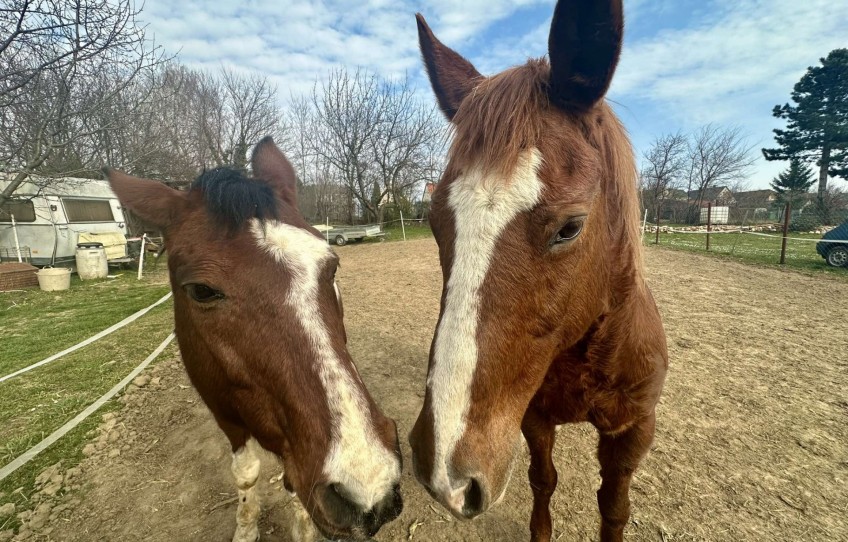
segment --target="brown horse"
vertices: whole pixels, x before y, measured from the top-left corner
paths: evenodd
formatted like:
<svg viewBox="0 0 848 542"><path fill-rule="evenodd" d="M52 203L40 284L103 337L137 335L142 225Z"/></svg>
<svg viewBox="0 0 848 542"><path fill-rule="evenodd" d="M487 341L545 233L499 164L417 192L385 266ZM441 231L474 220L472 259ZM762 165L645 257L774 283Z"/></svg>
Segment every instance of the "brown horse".
<svg viewBox="0 0 848 542"><path fill-rule="evenodd" d="M295 171L269 137L253 150L251 179L235 169L219 168L203 173L186 192L176 191L160 183L134 178L115 170L103 170L122 204L147 222L163 229L174 302L176 336L188 375L231 444L234 453L232 467L238 488L239 501L234 542L257 540L257 521L260 510L254 488L259 472L259 461L249 445L252 440L283 459L286 489L297 494L319 530L327 537L365 539L399 514L402 506L398 488L402 463L394 421L385 417L367 392L348 353L340 298L334 280L338 259L319 233L305 222L296 207Z"/></svg>
<svg viewBox="0 0 848 542"><path fill-rule="evenodd" d="M658 311L643 277L634 158L625 131L604 99L620 53L623 25L621 0L561 0L556 6L549 38L549 60L537 59L490 77L482 77L467 60L438 41L418 14L420 46L433 89L455 132L447 167L432 200L430 220L439 248L444 283L440 315L432 345L424 405L410 436L415 475L433 496L459 518L475 518L504 495L522 431L532 454L529 476L534 498L530 528L533 541L551 540L550 499L558 480L552 457L557 424L588 421L599 430L598 457L602 480L598 494L602 541L620 541L630 512L628 489L634 471L649 449L654 434L655 412L668 366L665 338Z"/></svg>

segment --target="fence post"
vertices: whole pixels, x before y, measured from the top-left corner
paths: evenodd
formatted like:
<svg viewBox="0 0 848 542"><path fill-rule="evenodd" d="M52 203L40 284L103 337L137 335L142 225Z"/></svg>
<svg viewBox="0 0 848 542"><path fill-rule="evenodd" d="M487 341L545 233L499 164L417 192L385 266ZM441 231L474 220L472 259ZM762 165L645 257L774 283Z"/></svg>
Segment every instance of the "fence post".
<svg viewBox="0 0 848 542"><path fill-rule="evenodd" d="M646 205L643 220L642 227L642 231L641 233L643 241L644 239L644 235L646 226L648 210Z"/></svg>
<svg viewBox="0 0 848 542"><path fill-rule="evenodd" d="M401 224L402 228L402 232L404 241L406 241L405 231L404 220L402 210L399 210Z"/></svg>
<svg viewBox="0 0 848 542"><path fill-rule="evenodd" d="M661 205L657 205L656 216L656 226L655 245L658 245L659 241L660 223L660 219Z"/></svg>
<svg viewBox="0 0 848 542"><path fill-rule="evenodd" d="M329 238L329 219L327 215L326 220L326 228L325 233L326 241L328 244L330 243Z"/></svg>
<svg viewBox="0 0 848 542"><path fill-rule="evenodd" d="M736 237L733 245L729 254L733 255L739 239L743 232L744 227L747 221L748 211L746 210L744 217L737 236Z"/></svg>
<svg viewBox="0 0 848 542"><path fill-rule="evenodd" d="M785 256L787 243L788 231L791 213L791 203L787 201L785 208L784 214L784 218L783 233L781 250L780 261L781 265L785 264Z"/></svg>
<svg viewBox="0 0 848 542"><path fill-rule="evenodd" d="M14 239L17 257L18 262L22 264L22 259L19 241L18 235L16 227L16 222L14 214L11 214L11 220Z"/></svg>
<svg viewBox="0 0 848 542"><path fill-rule="evenodd" d="M141 243L139 259L139 264L137 276L137 280L141 280L143 275L144 258L145 252L146 237L146 233L143 233L141 239Z"/></svg>
<svg viewBox="0 0 848 542"><path fill-rule="evenodd" d="M711 215L712 203L708 201L707 212L707 223L706 246L706 250L709 251L710 249L710 242L711 220Z"/></svg>

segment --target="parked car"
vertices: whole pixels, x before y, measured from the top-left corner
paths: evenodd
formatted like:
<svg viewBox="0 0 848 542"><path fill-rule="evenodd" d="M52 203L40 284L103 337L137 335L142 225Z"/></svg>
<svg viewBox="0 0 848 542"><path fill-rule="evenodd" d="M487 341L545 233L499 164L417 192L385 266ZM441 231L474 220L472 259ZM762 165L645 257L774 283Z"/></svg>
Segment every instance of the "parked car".
<svg viewBox="0 0 848 542"><path fill-rule="evenodd" d="M832 230L824 234L821 241L817 243L816 250L826 261L830 265L836 267L848 267L848 220Z"/></svg>

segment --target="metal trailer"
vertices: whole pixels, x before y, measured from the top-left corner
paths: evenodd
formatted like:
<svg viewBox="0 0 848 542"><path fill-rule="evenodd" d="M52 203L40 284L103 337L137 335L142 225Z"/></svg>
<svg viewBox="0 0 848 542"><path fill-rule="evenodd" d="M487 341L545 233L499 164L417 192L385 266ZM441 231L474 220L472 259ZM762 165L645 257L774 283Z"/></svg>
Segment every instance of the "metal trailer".
<svg viewBox="0 0 848 542"><path fill-rule="evenodd" d="M383 238L386 234L382 230L381 226L377 225L353 226L330 226L329 228L325 225L316 225L315 227L327 238L328 242L339 246L343 246L352 241L358 242L365 238Z"/></svg>

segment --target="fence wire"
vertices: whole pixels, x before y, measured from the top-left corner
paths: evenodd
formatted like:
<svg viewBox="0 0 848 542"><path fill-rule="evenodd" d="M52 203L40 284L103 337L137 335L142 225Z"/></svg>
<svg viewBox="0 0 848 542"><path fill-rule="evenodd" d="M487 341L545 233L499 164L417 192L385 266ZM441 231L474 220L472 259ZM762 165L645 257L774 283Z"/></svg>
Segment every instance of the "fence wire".
<svg viewBox="0 0 848 542"><path fill-rule="evenodd" d="M784 236L778 226L768 226L755 229L736 226L721 226L717 229L708 233L705 228L678 228L661 226L657 237L656 227L648 224L644 230L643 240L645 245L656 245L697 252L707 252L707 238L709 234L709 253L722 254L759 263L770 264L780 263L780 259ZM818 269L828 268L824 255L817 251L817 245L825 255L831 246L835 247L847 242L836 240L822 240L822 232L806 233L790 233L785 236L786 243L785 264L791 267Z"/></svg>

